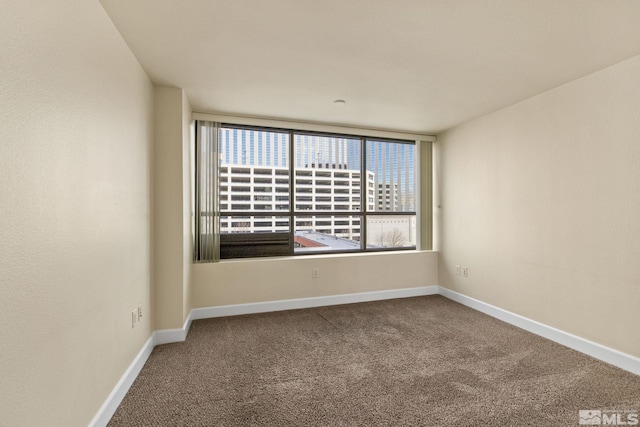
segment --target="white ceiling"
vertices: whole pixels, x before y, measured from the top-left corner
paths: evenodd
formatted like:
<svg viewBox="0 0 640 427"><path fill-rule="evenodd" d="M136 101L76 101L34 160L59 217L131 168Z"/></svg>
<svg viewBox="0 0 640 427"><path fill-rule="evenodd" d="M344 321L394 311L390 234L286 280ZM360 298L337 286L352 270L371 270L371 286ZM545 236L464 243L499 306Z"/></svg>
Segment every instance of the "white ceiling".
<svg viewBox="0 0 640 427"><path fill-rule="evenodd" d="M195 111L296 120L425 133L435 133L535 95L618 62L640 54L640 0L228 0L100 0L108 14L152 80L157 84L184 88ZM343 106L332 102L338 98L348 101Z"/></svg>

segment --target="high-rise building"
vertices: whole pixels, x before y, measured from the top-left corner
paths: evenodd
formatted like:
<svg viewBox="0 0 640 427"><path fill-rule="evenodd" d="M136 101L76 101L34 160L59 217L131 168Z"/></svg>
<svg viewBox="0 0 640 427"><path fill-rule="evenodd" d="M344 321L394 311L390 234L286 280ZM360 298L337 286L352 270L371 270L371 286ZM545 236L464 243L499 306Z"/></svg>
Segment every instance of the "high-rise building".
<svg viewBox="0 0 640 427"><path fill-rule="evenodd" d="M221 223L221 233L246 232L288 231L290 227L288 216L272 215L281 210L283 215L289 215L290 189L289 169L276 167L258 167L220 166L220 210L228 215L222 216ZM295 211L359 211L362 201L360 171L345 169L309 168L295 169ZM308 215L296 217L295 230L313 230L318 232L356 240L360 240L361 217L342 213L329 216ZM373 193L374 174L367 172L367 194L371 201L367 207L372 212L375 208ZM272 213L265 216L255 215L261 211Z"/></svg>
<svg viewBox="0 0 640 427"><path fill-rule="evenodd" d="M367 213L414 211L414 173L415 147L410 144L401 144L384 141L366 141L366 180L361 180L361 140L354 138L296 134L290 142L290 134L286 132L221 128L219 142L219 195L221 215L220 233L294 232L295 245L300 246L311 241L310 236L327 235L358 242L362 237L363 219L359 213L363 204ZM415 245L415 216L390 215L369 215L367 222L367 241L370 246L388 247ZM294 176L290 179L291 142L293 146ZM296 216L292 220L289 214L292 203ZM294 186L294 200L289 199ZM302 233L313 233L305 237Z"/></svg>
<svg viewBox="0 0 640 427"><path fill-rule="evenodd" d="M333 215L296 215L295 224L290 224L288 215L290 207L289 146L288 135L283 133L225 128L221 131L219 143L220 149L219 187L220 209L223 214L220 225L221 233L288 231L292 226L295 231L312 231L359 241L362 225L360 216L344 213L350 211L359 212L364 201L367 211L375 211L375 175L367 171L366 188L362 191L358 141L344 138L324 137L301 135L295 138L296 155L293 182L295 193L294 207L297 212L305 211L340 212ZM261 211L269 212L269 215L255 215ZM281 210L284 216L273 215Z"/></svg>
<svg viewBox="0 0 640 427"><path fill-rule="evenodd" d="M389 184L378 183L377 188L377 211L395 211L399 204L398 185L397 183Z"/></svg>

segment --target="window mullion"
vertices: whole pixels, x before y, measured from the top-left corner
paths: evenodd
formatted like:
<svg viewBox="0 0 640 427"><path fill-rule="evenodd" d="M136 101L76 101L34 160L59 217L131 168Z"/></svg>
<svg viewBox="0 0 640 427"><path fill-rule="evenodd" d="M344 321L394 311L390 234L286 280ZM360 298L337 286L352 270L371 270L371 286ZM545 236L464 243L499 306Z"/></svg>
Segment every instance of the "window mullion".
<svg viewBox="0 0 640 427"><path fill-rule="evenodd" d="M366 251L367 245L367 223L368 201L368 176L366 168L367 158L366 140L364 138L360 138L360 150L361 154L360 159L360 214L360 226L361 234L360 232L361 251Z"/></svg>
<svg viewBox="0 0 640 427"><path fill-rule="evenodd" d="M295 171L296 157L294 135L294 130L289 130L288 134L289 142L289 213L289 242L292 255L295 251L294 241L295 231Z"/></svg>

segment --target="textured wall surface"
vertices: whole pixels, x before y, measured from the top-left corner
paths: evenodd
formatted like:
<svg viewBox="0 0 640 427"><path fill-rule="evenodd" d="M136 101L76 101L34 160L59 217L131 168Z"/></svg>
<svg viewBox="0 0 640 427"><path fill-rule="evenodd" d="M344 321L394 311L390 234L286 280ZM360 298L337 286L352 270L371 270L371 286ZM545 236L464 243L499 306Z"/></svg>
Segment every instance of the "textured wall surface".
<svg viewBox="0 0 640 427"><path fill-rule="evenodd" d="M596 342L640 357L637 327L640 323L640 124L640 57L635 57L500 111L455 128L439 136L439 166L441 170L441 227L439 237L441 256L439 262L440 284L475 298ZM455 264L469 267L469 278L455 275Z"/></svg>
<svg viewBox="0 0 640 427"><path fill-rule="evenodd" d="M0 110L0 340L3 349L0 353L0 426L87 426L151 333L150 317L146 315L134 330L131 326L131 311L140 303L148 313L150 306L150 187L153 93L149 80L97 1L22 1L2 1L3 14L0 18L1 97Z"/></svg>
<svg viewBox="0 0 640 427"><path fill-rule="evenodd" d="M154 92L155 137L154 146L154 308L154 329L181 328L190 310L190 273L192 261L191 208L190 146L191 130L191 108L183 90L177 88L156 86Z"/></svg>
<svg viewBox="0 0 640 427"><path fill-rule="evenodd" d="M166 329L183 327L183 280L184 276L183 253L183 187L182 108L183 94L181 89L166 87L155 87L155 98L154 196L154 329Z"/></svg>
<svg viewBox="0 0 640 427"><path fill-rule="evenodd" d="M213 264L194 264L192 270L194 307L204 307L333 295L437 285L438 281L437 262L437 252L424 252L384 253L360 255L334 255L294 258L226 261ZM312 268L319 268L319 278L312 278Z"/></svg>
<svg viewBox="0 0 640 427"><path fill-rule="evenodd" d="M192 228L192 185L191 150L192 141L195 141L195 128L192 119L192 109L186 94L182 90L182 195L183 193L182 202L183 216L182 220L183 276L182 284L183 292L183 320L187 317L191 310L192 290L191 273L192 261L193 257L192 250L193 243Z"/></svg>

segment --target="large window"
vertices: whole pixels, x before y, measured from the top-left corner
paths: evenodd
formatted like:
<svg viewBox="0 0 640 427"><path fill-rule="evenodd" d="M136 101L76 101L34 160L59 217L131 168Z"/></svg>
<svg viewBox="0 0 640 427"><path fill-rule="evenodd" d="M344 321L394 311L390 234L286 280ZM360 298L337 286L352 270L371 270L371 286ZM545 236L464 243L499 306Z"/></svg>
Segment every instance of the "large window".
<svg viewBox="0 0 640 427"><path fill-rule="evenodd" d="M199 121L197 125L195 253L195 260L325 253L415 249L419 238L417 223L417 149L415 141L394 140L302 131L228 125Z"/></svg>

